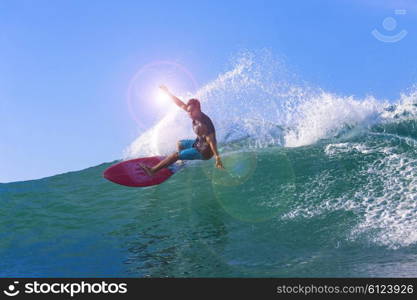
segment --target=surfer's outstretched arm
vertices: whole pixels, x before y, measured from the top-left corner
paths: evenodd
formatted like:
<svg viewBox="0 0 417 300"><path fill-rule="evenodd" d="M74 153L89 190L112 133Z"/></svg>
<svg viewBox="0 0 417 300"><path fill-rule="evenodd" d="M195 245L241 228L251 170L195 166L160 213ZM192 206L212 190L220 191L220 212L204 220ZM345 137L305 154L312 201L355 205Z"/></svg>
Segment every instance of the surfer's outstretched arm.
<svg viewBox="0 0 417 300"><path fill-rule="evenodd" d="M224 169L219 153L218 154L217 143L215 137L213 133L210 134L206 136L206 140L210 146L213 153L216 161L215 164L217 168Z"/></svg>
<svg viewBox="0 0 417 300"><path fill-rule="evenodd" d="M171 98L174 102L176 105L185 110L187 110L187 105L177 97L171 93L167 87L163 85L160 86L160 87L167 95L171 97Z"/></svg>

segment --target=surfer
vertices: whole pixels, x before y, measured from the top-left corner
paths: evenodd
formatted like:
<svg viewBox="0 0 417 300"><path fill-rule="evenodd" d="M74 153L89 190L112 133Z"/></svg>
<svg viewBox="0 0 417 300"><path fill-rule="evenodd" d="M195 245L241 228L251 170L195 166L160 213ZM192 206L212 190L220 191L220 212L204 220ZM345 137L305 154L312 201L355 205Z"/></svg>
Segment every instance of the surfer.
<svg viewBox="0 0 417 300"><path fill-rule="evenodd" d="M180 140L178 143L178 151L170 155L153 167L151 168L139 163L139 165L150 177L163 168L167 167L179 160L207 160L215 156L215 166L218 168L224 169L220 156L217 149L217 144L215 130L214 126L210 118L201 111L200 102L196 99L190 99L186 104L170 92L167 87L163 85L159 87L172 99L175 104L186 111L192 120L193 129L197 136L196 140Z"/></svg>

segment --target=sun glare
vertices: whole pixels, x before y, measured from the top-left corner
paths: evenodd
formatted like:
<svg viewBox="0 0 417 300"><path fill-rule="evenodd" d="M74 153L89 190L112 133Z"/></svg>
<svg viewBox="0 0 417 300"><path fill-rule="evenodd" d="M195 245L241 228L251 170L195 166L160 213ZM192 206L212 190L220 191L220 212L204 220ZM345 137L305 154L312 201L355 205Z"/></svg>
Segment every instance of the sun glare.
<svg viewBox="0 0 417 300"><path fill-rule="evenodd" d="M156 94L156 100L158 104L167 104L169 100L169 96L163 91L159 89L158 90Z"/></svg>

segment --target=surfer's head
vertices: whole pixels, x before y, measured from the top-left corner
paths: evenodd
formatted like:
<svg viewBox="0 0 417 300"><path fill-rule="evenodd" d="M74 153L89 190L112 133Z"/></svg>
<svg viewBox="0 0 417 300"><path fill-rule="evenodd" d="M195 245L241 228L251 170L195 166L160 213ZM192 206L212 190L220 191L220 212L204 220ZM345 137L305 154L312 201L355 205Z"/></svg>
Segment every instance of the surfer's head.
<svg viewBox="0 0 417 300"><path fill-rule="evenodd" d="M187 111L190 117L193 119L197 118L201 113L201 108L199 100L195 99L190 99L187 103Z"/></svg>

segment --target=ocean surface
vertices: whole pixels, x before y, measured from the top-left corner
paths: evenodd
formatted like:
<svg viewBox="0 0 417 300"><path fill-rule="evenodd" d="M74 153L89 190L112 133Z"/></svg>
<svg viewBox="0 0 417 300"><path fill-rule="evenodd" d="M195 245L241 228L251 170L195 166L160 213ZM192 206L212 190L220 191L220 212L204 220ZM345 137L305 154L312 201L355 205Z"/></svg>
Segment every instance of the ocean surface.
<svg viewBox="0 0 417 300"><path fill-rule="evenodd" d="M187 166L161 185L145 188L129 188L106 181L101 175L113 162L108 162L83 170L30 181L0 184L0 277L294 277L417 277L417 92L412 88L392 102L370 96L362 99L335 95L304 83L286 69L283 62L265 53L244 53L222 74L193 95L201 99L203 111L212 118L217 129L220 150L226 171L214 169L214 160L188 162ZM172 110L153 127L142 133L127 148L121 159L168 153L175 150L176 139L192 137L190 122L182 111Z"/></svg>

